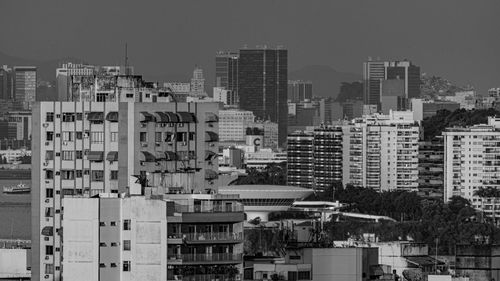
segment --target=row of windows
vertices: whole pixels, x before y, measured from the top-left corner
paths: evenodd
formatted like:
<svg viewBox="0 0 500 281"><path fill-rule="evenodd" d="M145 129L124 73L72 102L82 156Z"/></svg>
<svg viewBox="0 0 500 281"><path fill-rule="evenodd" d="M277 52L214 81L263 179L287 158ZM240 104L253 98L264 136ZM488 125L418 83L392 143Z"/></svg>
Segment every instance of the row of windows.
<svg viewBox="0 0 500 281"><path fill-rule="evenodd" d="M83 139L83 132L75 132L66 131L62 132L62 140L70 142L75 141L75 139L79 140ZM104 132L91 132L90 135L90 142L93 143L103 143L104 141ZM109 134L110 142L117 142L118 140L118 132L110 132ZM46 138L45 136L46 141L53 141L54 139L54 133L55 132L49 131L46 132ZM61 135L59 133L55 135L56 138L60 137ZM84 135L89 136L89 132Z"/></svg>
<svg viewBox="0 0 500 281"><path fill-rule="evenodd" d="M123 240L123 250L126 251L130 251L131 249L131 241L129 240ZM107 244L104 242L100 242L99 245L101 247L107 247ZM116 247L119 245L115 242L111 242L110 245L112 247Z"/></svg>
<svg viewBox="0 0 500 281"><path fill-rule="evenodd" d="M99 182L104 181L104 170L95 170L91 171L88 169L83 170L63 170L54 172L53 170L45 170L45 179L53 179L55 175L60 175L63 180L72 180L76 178L80 178L84 175L91 175L91 181ZM110 180L118 180L118 170L110 170Z"/></svg>
<svg viewBox="0 0 500 281"><path fill-rule="evenodd" d="M164 141L167 142L171 142L175 140L179 142L190 141L194 141L195 139L195 133L193 132L176 132L178 133L167 132L161 133L163 132L155 132L155 142L160 142ZM148 142L148 133L146 132L140 132L139 137L140 142Z"/></svg>
<svg viewBox="0 0 500 281"><path fill-rule="evenodd" d="M131 221L130 219L127 219L123 220L123 230L131 230ZM99 226L102 227L106 226L106 222L101 222L103 221L99 222ZM110 226L117 226L117 225L116 221L111 221L110 224Z"/></svg>
<svg viewBox="0 0 500 281"><path fill-rule="evenodd" d="M131 262L129 261L124 261L122 270L125 272L127 272L131 271ZM115 263L110 263L110 267L112 268L116 268L117 266L117 264ZM101 268L106 268L106 264L104 263L100 263L99 266Z"/></svg>

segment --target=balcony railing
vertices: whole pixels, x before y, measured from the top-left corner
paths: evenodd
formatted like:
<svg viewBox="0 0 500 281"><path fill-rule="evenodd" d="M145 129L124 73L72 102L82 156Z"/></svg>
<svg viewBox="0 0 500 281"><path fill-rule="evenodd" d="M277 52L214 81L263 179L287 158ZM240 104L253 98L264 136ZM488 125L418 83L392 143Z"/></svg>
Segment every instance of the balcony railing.
<svg viewBox="0 0 500 281"><path fill-rule="evenodd" d="M213 205L209 204L199 205L187 205L175 204L175 212L186 213L216 213L239 212L243 212L243 204L236 202L231 203L233 204L223 205Z"/></svg>
<svg viewBox="0 0 500 281"><path fill-rule="evenodd" d="M213 254L178 254L168 255L168 260L179 260L183 262L233 262L231 261L238 262L242 261L242 253L237 254L229 253L215 253Z"/></svg>
<svg viewBox="0 0 500 281"><path fill-rule="evenodd" d="M224 274L195 274L197 275L183 276L179 280L186 281L232 281L241 280L241 275L239 274L234 275Z"/></svg>

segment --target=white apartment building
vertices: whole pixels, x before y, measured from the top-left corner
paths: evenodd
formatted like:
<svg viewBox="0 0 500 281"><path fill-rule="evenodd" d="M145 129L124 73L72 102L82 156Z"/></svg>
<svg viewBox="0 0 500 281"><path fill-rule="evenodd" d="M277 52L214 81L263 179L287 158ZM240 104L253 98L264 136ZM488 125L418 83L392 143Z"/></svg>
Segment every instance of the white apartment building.
<svg viewBox="0 0 500 281"><path fill-rule="evenodd" d="M483 199L474 195L474 192L480 188L500 188L500 180L499 176L500 168L500 118L488 117L488 124L476 125L469 127L456 127L448 128L443 132L444 140L444 198L446 202L453 196L460 196L469 200L475 208L483 210L487 216L491 216L495 213L496 218L500 216L500 209L497 205L493 211L493 206L500 204L497 200L487 198Z"/></svg>
<svg viewBox="0 0 500 281"><path fill-rule="evenodd" d="M391 111L389 115L382 115L376 114L354 119L351 123L342 126L343 144L342 168L343 172L342 179L344 184L351 184L383 191L402 189L407 190L416 189L418 185L418 143L420 136L420 124L413 120L413 113L409 111Z"/></svg>
<svg viewBox="0 0 500 281"><path fill-rule="evenodd" d="M76 92L82 100L86 100L100 97L104 100L115 98L113 102L44 102L36 103L33 112L32 198L33 280L61 280L61 271L62 227L61 222L64 206L61 200L66 196L79 196L88 197L103 193L112 193L127 192L130 176L135 175L139 178L143 178L147 184L157 186L166 191L178 190L187 192L202 191L217 185L217 162L212 160L218 152L218 126L217 117L214 113L219 108L217 103L193 103L153 102L155 96L146 92L140 92L134 88L123 88L116 94L116 89L110 86L108 90L96 91L92 89ZM136 98L150 102L135 103ZM159 92L156 101L162 100ZM116 102L123 99L132 102Z"/></svg>
<svg viewBox="0 0 500 281"><path fill-rule="evenodd" d="M244 143L246 134L246 129L250 123L254 121L255 117L252 111L247 111L231 109L226 110L219 110L219 141L223 142L226 141L240 141Z"/></svg>

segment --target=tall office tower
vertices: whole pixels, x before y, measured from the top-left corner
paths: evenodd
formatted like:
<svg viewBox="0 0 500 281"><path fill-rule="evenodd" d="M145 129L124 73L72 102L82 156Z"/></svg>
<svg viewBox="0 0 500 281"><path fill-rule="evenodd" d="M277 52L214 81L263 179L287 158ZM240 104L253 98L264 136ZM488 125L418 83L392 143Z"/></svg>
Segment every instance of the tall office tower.
<svg viewBox="0 0 500 281"><path fill-rule="evenodd" d="M298 186L306 188L314 188L314 137L311 132L300 131L290 134L287 138L287 185Z"/></svg>
<svg viewBox="0 0 500 281"><path fill-rule="evenodd" d="M32 66L14 66L14 72L15 78L14 80L15 84L14 99L19 110L31 110L32 106L36 99L37 75L37 68Z"/></svg>
<svg viewBox="0 0 500 281"><path fill-rule="evenodd" d="M220 87L232 91L237 94L238 90L238 64L239 56L237 53L220 51L216 55L215 62L216 68L215 83L215 87Z"/></svg>
<svg viewBox="0 0 500 281"><path fill-rule="evenodd" d="M81 64L65 63L61 67L56 69L56 79L57 97L57 101L72 101L72 97L70 96L71 90L70 92L71 76L75 76L92 77L96 72L96 67L94 66Z"/></svg>
<svg viewBox="0 0 500 281"><path fill-rule="evenodd" d="M115 91L127 97L130 102L117 102L120 98L115 97L114 101L102 102L89 101L77 102L44 102L36 103L33 109L32 184L32 272L33 280L60 280L61 272L62 227L61 222L63 211L62 198L73 195L87 197L102 193L112 193L127 192L131 182L139 181L143 183L143 187L154 186L165 192L204 192L217 186L217 161L211 161L218 152L218 127L217 116L213 113L218 110L218 103L184 103L160 102L160 97L154 100L150 93L142 93L141 88L115 88L108 82L116 80L97 79L96 85L89 93L84 90L75 92L81 96L81 100L87 100L84 94L106 101ZM145 100L150 102L135 103L134 93ZM118 80L119 83L132 82L128 80L123 81ZM78 83L78 89L83 89L82 85Z"/></svg>
<svg viewBox="0 0 500 281"><path fill-rule="evenodd" d="M288 97L288 101L294 102L298 102L308 100L312 100L313 94L313 85L311 81L293 80L289 80L288 83L288 90L287 95Z"/></svg>
<svg viewBox="0 0 500 281"><path fill-rule="evenodd" d="M204 87L205 80L203 74L203 70L199 67L195 67L194 71L193 72L193 76L190 83L190 90L192 94L197 95L206 95L206 93Z"/></svg>
<svg viewBox="0 0 500 281"><path fill-rule="evenodd" d="M229 141L244 142L246 138L246 129L250 123L254 121L255 117L251 111L247 111L231 109L229 110L219 110L219 141L224 142Z"/></svg>
<svg viewBox="0 0 500 281"><path fill-rule="evenodd" d="M286 144L288 111L287 104L287 73L288 69L287 60L287 50L280 48L272 49L264 47L259 49L241 49L240 53L238 69L238 94L241 109L253 111L257 118L278 123L279 129L279 146Z"/></svg>
<svg viewBox="0 0 500 281"><path fill-rule="evenodd" d="M456 127L448 128L443 132L444 142L444 199L447 203L452 196L460 196L470 201L472 206L483 211L485 215L496 218L495 224L499 222L500 216L499 202L498 198L483 198L473 195L475 191L481 188L487 188L500 189L500 181L498 178L498 172L500 169L500 149L500 118L488 117L488 124L484 124L467 127Z"/></svg>
<svg viewBox="0 0 500 281"><path fill-rule="evenodd" d="M75 281L140 280L160 281L165 280L222 280L233 281L242 279L243 266L243 226L244 216L242 203L237 202L237 195L197 194L169 194L147 197L134 194L126 197L115 194L102 194L94 198L64 197L65 212L63 221L64 235L64 247L60 249L63 257L62 279Z"/></svg>
<svg viewBox="0 0 500 281"><path fill-rule="evenodd" d="M351 123L343 125L344 141L343 183L356 185L383 191L401 189L407 190L418 188L418 144L420 133L420 124L413 120L412 111L405 112L392 112L388 115L382 115L376 114L355 119Z"/></svg>
<svg viewBox="0 0 500 281"><path fill-rule="evenodd" d="M342 153L343 149L343 137L342 128L337 126L320 126L322 127L315 128L313 132L314 138L314 186L315 189L323 190L327 190L331 188L335 182L342 182L342 173L343 157Z"/></svg>
<svg viewBox="0 0 500 281"><path fill-rule="evenodd" d="M364 92L364 104L373 104L378 105L380 102L380 82L386 78L385 73L385 65L383 61L373 61L369 60L369 61L363 63L363 78L364 84L363 82Z"/></svg>
<svg viewBox="0 0 500 281"><path fill-rule="evenodd" d="M7 67L8 66L4 65L0 67L0 99L5 100L11 100L13 99L14 91L14 82L12 69Z"/></svg>
<svg viewBox="0 0 500 281"><path fill-rule="evenodd" d="M406 99L415 98L420 96L420 86L421 82L420 77L420 68L414 65L409 61L382 61L379 60L375 61L370 61L364 62L363 67L364 91L364 103L369 104L380 105L382 96L381 89L381 84L383 80L390 80L399 79L404 81L404 96Z"/></svg>

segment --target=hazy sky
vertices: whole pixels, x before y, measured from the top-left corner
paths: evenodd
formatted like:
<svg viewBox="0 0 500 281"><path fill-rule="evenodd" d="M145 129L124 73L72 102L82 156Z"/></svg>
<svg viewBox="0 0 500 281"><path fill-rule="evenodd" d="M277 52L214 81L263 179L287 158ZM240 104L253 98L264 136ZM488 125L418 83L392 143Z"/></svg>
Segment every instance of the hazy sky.
<svg viewBox="0 0 500 281"><path fill-rule="evenodd" d="M213 72L215 52L220 49L237 49L243 45L254 46L258 44L283 45L289 49L289 64L291 70L312 64L328 65L340 71L361 73L362 63L368 56L392 59L410 59L425 72L446 77L459 85L470 83L483 90L492 87L500 87L500 1L441 0L415 1L358 0L296 1L253 0L249 1L227 0L163 0L155 1L133 0L36 0L32 1L14 0L0 0L0 51L12 55L40 59L49 59L67 56L79 57L95 64L118 64L123 62L124 43L128 41L130 62L136 67L136 72L148 74L189 73L196 63Z"/></svg>

